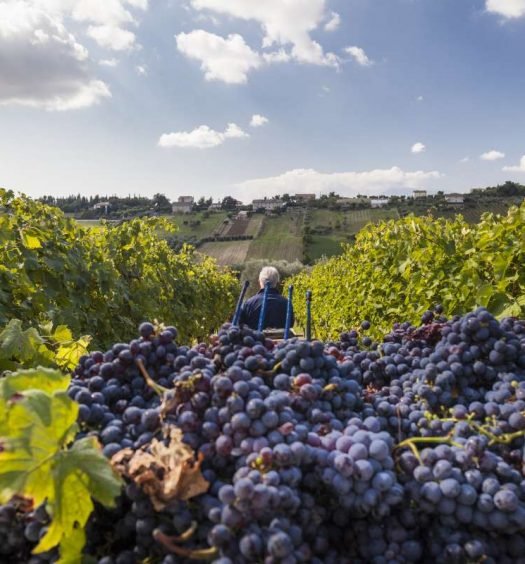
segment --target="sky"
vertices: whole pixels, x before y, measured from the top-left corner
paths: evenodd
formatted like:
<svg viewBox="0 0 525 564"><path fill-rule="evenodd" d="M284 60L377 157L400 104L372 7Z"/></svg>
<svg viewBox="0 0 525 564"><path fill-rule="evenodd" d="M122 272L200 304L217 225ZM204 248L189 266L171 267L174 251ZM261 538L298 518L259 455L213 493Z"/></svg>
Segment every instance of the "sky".
<svg viewBox="0 0 525 564"><path fill-rule="evenodd" d="M525 0L0 0L0 186L33 196L164 194L173 201L183 195L213 197L215 201L229 195L244 201L283 194L336 192L342 196L408 194L414 189L460 193L510 180L525 183Z"/></svg>

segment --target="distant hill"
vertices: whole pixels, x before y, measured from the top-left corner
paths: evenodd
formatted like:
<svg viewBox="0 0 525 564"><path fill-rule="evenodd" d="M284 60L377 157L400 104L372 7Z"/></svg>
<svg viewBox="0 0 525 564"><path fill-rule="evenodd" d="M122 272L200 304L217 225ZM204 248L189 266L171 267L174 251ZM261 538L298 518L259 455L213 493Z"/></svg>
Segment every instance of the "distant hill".
<svg viewBox="0 0 525 564"><path fill-rule="evenodd" d="M266 216L259 213L250 214L249 221L236 219L234 213L218 212L202 212L169 216L180 228L172 243L189 242L197 246L202 253L215 257L220 264L229 265L240 264L253 259L284 260L291 262L297 260L309 264L323 257L333 256L342 253L341 243L352 243L357 233L367 224L401 217L411 214L418 216L430 215L449 219L460 213L470 223L477 223L483 213L505 214L510 206L522 202L523 196L503 196L487 194L481 197L466 194L464 204L449 204L441 198L404 199L382 208L348 209L322 209L310 207L292 207L278 215Z"/></svg>

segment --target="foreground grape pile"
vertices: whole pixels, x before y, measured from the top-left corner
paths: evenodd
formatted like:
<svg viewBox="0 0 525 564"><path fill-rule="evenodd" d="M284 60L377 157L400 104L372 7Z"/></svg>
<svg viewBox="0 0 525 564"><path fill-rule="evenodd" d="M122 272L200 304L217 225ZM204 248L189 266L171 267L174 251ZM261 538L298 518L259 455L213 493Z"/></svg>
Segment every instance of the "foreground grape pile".
<svg viewBox="0 0 525 564"><path fill-rule="evenodd" d="M130 564L144 561L166 564L208 559L219 564L259 562L291 564L300 562L329 563L525 563L525 323L510 318L498 323L484 308L446 321L438 308L424 314L421 327L398 323L380 344L367 338L368 323L342 335L339 342L327 343L293 340L276 344L257 332L226 325L209 343L188 347L176 344L177 331L171 326L157 333L150 323L141 324L139 339L84 357L76 370L69 393L80 405L81 435L97 434L107 457L116 461L124 449L147 451L154 438L162 439L162 430L175 425L199 459L207 490L185 501L180 498L158 507L137 484L129 479L116 510L97 509L88 526L86 552L103 564ZM46 520L29 515L23 523L3 518L0 512L0 535L14 551L30 550ZM31 558L31 564L54 560L55 554ZM151 380L148 384L140 368L144 367Z"/></svg>

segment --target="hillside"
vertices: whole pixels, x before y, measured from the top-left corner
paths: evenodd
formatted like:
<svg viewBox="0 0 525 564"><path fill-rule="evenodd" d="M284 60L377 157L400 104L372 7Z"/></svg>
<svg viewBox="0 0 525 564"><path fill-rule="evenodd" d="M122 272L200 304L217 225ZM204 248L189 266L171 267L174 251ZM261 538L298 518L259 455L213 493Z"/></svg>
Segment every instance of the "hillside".
<svg viewBox="0 0 525 564"><path fill-rule="evenodd" d="M515 198L499 198L495 197L466 202L463 206L431 206L428 202L402 201L398 205L375 209L342 210L310 208L290 208L280 215L268 216L253 213L245 229L235 229L235 224L239 222L234 216L228 221L226 212L210 213L203 212L191 214L170 216L180 229L176 239L196 244L201 252L217 259L220 264L227 265L239 264L254 259L286 260L290 261L299 260L306 263L312 263L321 258L342 254L342 243L352 243L357 233L368 223L375 224L383 220L400 218L409 214L450 218L460 213L467 222L473 224L478 222L483 213L504 214L511 205L518 203ZM236 237L251 237L245 239L198 242L215 236L223 238Z"/></svg>
<svg viewBox="0 0 525 564"><path fill-rule="evenodd" d="M277 216L254 213L247 217L238 217L235 212L197 212L189 214L173 214L165 217L177 225L178 233L170 238L174 246L189 243L197 247L201 253L215 258L222 265L238 265L254 259L283 260L291 262L298 260L309 265L322 258L341 255L343 243L352 243L360 230L368 224L390 219L398 219L407 215L441 217L449 219L460 213L469 224L478 223L483 213L504 214L512 204L520 204L521 196L505 197L493 195L489 197L467 197L464 204L455 206L431 199L416 200L401 198L395 204L379 208L352 209L348 210L306 207L291 207ZM98 224L97 220L79 221L82 225L92 228Z"/></svg>

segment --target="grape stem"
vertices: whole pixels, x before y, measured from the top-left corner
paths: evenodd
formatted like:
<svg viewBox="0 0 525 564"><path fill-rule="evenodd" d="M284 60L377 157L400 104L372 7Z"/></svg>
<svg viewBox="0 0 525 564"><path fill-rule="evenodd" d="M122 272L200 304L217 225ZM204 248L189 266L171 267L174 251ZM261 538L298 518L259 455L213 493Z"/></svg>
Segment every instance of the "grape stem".
<svg viewBox="0 0 525 564"><path fill-rule="evenodd" d="M175 543L181 537L170 537L158 529L153 532L153 537L169 551L182 557L194 560L214 560L218 555L218 549L214 547L198 549L192 549L181 547Z"/></svg>
<svg viewBox="0 0 525 564"><path fill-rule="evenodd" d="M154 381L149 375L146 369L142 360L137 358L136 363L147 384L161 397L169 390L161 386Z"/></svg>

